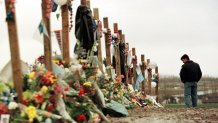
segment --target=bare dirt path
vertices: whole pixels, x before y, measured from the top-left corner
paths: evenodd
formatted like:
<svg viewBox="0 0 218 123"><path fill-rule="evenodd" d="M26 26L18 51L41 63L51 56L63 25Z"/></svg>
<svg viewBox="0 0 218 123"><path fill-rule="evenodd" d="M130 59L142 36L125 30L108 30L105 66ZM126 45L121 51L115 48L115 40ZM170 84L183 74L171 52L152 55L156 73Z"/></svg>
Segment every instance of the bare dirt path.
<svg viewBox="0 0 218 123"><path fill-rule="evenodd" d="M116 118L113 117L109 118L111 123L218 123L218 108L198 108L194 109L182 108L166 108L160 109L154 108L150 109L136 108L138 109L129 110L129 115L128 117Z"/></svg>

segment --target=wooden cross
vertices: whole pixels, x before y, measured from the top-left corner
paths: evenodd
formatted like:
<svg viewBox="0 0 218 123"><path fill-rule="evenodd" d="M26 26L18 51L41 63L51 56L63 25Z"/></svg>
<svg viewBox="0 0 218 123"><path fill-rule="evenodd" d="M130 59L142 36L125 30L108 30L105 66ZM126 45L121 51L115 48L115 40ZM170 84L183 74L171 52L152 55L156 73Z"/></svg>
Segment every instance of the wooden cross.
<svg viewBox="0 0 218 123"><path fill-rule="evenodd" d="M98 59L99 65L98 63L99 67L99 68L103 74L103 69L102 60L103 62L102 58L102 54L101 41L100 35L97 35L100 37L96 38L99 40L97 40L98 46ZM94 14L94 19L98 21L99 21L99 9L97 8L93 8Z"/></svg>
<svg viewBox="0 0 218 123"><path fill-rule="evenodd" d="M151 87L151 83L152 79L151 81L152 77L152 69L150 67L148 70L148 94L151 95L152 93ZM150 59L147 59L147 65L149 65L150 61Z"/></svg>
<svg viewBox="0 0 218 123"><path fill-rule="evenodd" d="M128 77L129 71L129 67L127 65L127 60L125 62L126 66L125 65L126 69L126 75L125 73L126 77L126 82L128 85L130 81L129 80L129 75ZM125 49L125 53L128 53L126 51L129 51L129 43L125 43ZM128 55L129 54L124 54L126 55L125 58L127 59ZM124 39L125 39L125 38L124 37Z"/></svg>
<svg viewBox="0 0 218 123"><path fill-rule="evenodd" d="M46 1L44 0L42 0L42 18L48 33L48 35L47 37L44 33L44 50L45 62L45 66L47 70L52 71L52 50L51 43L50 28L50 21L47 17L46 19L45 13L46 15Z"/></svg>
<svg viewBox="0 0 218 123"><path fill-rule="evenodd" d="M8 20L7 22L8 28L9 40L10 46L11 58L12 64L13 80L14 86L16 91L18 95L18 100L21 101L22 99L23 85L22 74L20 58L19 48L18 33L17 35L16 13L14 9L13 16L13 20ZM9 0L5 0L6 15L8 14L10 5Z"/></svg>
<svg viewBox="0 0 218 123"><path fill-rule="evenodd" d="M115 67L116 71L116 75L119 76L121 75L120 60L120 54L119 43L120 43L119 41L118 46L115 47L115 56L116 60L115 58L116 62L116 69ZM118 31L118 24L116 23L114 23L114 33L118 34L117 35L117 40L120 41L121 40L121 36L123 36L119 34Z"/></svg>
<svg viewBox="0 0 218 123"><path fill-rule="evenodd" d="M68 15L69 17L68 5L66 5L68 4L64 5L61 7L62 13L62 51L63 59L67 65L68 64L70 63L70 59L69 44L69 24Z"/></svg>
<svg viewBox="0 0 218 123"><path fill-rule="evenodd" d="M146 68L145 59L144 55L141 55L141 63L142 61L141 69L143 77L145 78L145 71ZM145 79L142 81L142 91L145 96Z"/></svg>
<svg viewBox="0 0 218 123"><path fill-rule="evenodd" d="M109 32L108 31L110 30L108 24L109 26L108 22L108 18L106 17L104 17L103 20L103 24L105 29L107 29L107 33L105 33L105 42L106 56L106 62L107 66L111 66L111 53L110 49L111 43L108 39L109 39L108 36L109 36ZM109 71L107 71L108 75L111 76L111 72Z"/></svg>
<svg viewBox="0 0 218 123"><path fill-rule="evenodd" d="M132 56L134 56L133 63L133 78L134 82L133 83L135 87L136 84L136 77L137 79L136 66L137 60L136 56L136 52L135 48L132 48Z"/></svg>
<svg viewBox="0 0 218 123"><path fill-rule="evenodd" d="M86 2L86 6L90 8L91 8L90 4L90 0L87 0Z"/></svg>
<svg viewBox="0 0 218 123"><path fill-rule="evenodd" d="M159 97L158 92L159 82L159 78L158 67L156 67L155 70L155 74L157 74L157 80L158 78L157 83L155 90L156 100L158 102Z"/></svg>
<svg viewBox="0 0 218 123"><path fill-rule="evenodd" d="M110 47L111 43L110 45L111 42L108 41L108 33L109 32L105 33L105 42L106 56L106 63L107 65L111 65L111 56ZM106 17L104 18L103 19L104 27L105 29L109 29L108 24L108 18Z"/></svg>
<svg viewBox="0 0 218 123"><path fill-rule="evenodd" d="M86 6L87 4L87 0L81 0L81 5L82 5Z"/></svg>

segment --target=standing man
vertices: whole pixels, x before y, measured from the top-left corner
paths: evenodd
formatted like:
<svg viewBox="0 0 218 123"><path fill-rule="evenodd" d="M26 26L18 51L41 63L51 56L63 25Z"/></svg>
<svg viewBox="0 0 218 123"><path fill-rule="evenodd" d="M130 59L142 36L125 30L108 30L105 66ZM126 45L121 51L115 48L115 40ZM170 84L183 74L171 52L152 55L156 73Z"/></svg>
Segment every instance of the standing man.
<svg viewBox="0 0 218 123"><path fill-rule="evenodd" d="M202 73L199 64L194 62L191 60L190 60L188 55L186 54L184 54L181 58L181 59L184 64L183 64L180 72L180 76L181 80L184 84L184 94L185 102L186 106L190 108L191 107L197 107L197 99L198 101L197 94L197 84L200 79L201 79L202 75Z"/></svg>

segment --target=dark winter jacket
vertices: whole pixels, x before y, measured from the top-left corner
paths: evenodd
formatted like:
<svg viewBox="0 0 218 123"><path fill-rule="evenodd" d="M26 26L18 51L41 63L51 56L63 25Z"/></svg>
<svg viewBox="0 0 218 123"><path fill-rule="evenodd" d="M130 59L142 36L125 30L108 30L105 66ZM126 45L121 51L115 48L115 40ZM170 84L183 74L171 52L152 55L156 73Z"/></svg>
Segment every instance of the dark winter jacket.
<svg viewBox="0 0 218 123"><path fill-rule="evenodd" d="M197 82L201 79L202 75L202 74L199 64L196 63L190 60L191 61L187 61L184 65L183 63L180 73L180 76L181 80L183 83L188 82Z"/></svg>

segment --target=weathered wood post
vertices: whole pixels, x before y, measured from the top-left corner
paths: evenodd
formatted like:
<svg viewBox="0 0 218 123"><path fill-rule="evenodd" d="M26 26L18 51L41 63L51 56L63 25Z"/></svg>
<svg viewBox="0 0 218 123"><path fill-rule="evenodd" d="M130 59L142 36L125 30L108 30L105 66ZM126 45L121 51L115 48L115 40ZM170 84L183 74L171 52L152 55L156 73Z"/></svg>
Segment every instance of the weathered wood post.
<svg viewBox="0 0 218 123"><path fill-rule="evenodd" d="M119 76L121 75L120 60L120 54L119 45L121 38L121 36L118 32L118 24L116 23L114 23L114 33L117 34L117 41L115 45L116 45L115 48L115 56L116 60L115 58L116 62L116 69L115 67L116 71L116 75Z"/></svg>
<svg viewBox="0 0 218 123"><path fill-rule="evenodd" d="M133 80L134 82L133 83L135 88L136 83L136 79L137 75L136 70L137 59L136 52L135 48L132 48L132 56L134 57L132 63L133 61Z"/></svg>
<svg viewBox="0 0 218 123"><path fill-rule="evenodd" d="M141 55L141 63L142 61L141 69L143 77L145 78L145 71L146 68L145 59L144 55ZM145 79L142 81L142 92L145 96Z"/></svg>
<svg viewBox="0 0 218 123"><path fill-rule="evenodd" d="M101 40L100 33L102 32L99 32L103 30L99 30L99 29L103 28L100 26L103 26L98 24L102 24L101 23L99 19L99 9L97 8L93 8L94 14L94 19L97 21L98 25L98 29L99 34L97 38L98 40L97 39L98 47L98 58L99 64L98 63L99 67L99 68L103 74L104 70L103 72L103 67L102 60L103 62L102 57L102 53Z"/></svg>
<svg viewBox="0 0 218 123"><path fill-rule="evenodd" d="M118 30L118 32L120 36L120 40L122 40L122 34L123 36L122 31L123 30Z"/></svg>
<svg viewBox="0 0 218 123"><path fill-rule="evenodd" d="M62 51L63 59L67 65L68 64L70 63L70 58L69 43L69 24L68 15L69 17L68 5L66 4L67 5L62 5L61 9L62 11Z"/></svg>
<svg viewBox="0 0 218 123"><path fill-rule="evenodd" d="M159 78L158 67L156 67L155 70L155 74L157 74L157 80L158 78L157 83L155 90L156 100L158 103L159 96L158 92L159 82Z"/></svg>
<svg viewBox="0 0 218 123"><path fill-rule="evenodd" d="M17 31L16 18L16 14L15 7L14 10L12 14L13 16L13 20L7 20L8 29L9 39L10 49L12 65L13 79L14 86L16 91L18 95L18 100L21 101L22 99L23 86L22 75L21 65L20 58L19 44ZM12 1L6 0L5 1L6 15L8 14L10 10L9 9L11 4L14 7L14 3L9 3Z"/></svg>
<svg viewBox="0 0 218 123"><path fill-rule="evenodd" d="M122 41L123 39L125 44L125 34L122 34Z"/></svg>
<svg viewBox="0 0 218 123"><path fill-rule="evenodd" d="M126 83L129 84L129 75L128 77L129 71L129 66L127 65L127 61L129 50L129 43L125 43L125 55L126 61L125 62L126 72L125 76L126 74Z"/></svg>
<svg viewBox="0 0 218 123"><path fill-rule="evenodd" d="M107 33L105 33L105 42L106 56L106 62L107 66L111 66L111 52L110 51L111 41L108 39L112 38L108 36L111 36L111 32L108 25L109 25L108 22L108 18L106 17L103 18L104 28L107 29ZM107 71L109 76L111 76L111 72Z"/></svg>
<svg viewBox="0 0 218 123"><path fill-rule="evenodd" d="M151 83L152 79L151 81L152 77L152 69L150 67L148 70L148 94L151 95L152 93L151 87ZM147 65L149 65L150 61L150 59L147 59Z"/></svg>
<svg viewBox="0 0 218 123"><path fill-rule="evenodd" d="M118 32L118 23L114 23L114 33L117 34Z"/></svg>
<svg viewBox="0 0 218 123"><path fill-rule="evenodd" d="M90 0L86 0L86 3L87 7L91 8L90 4Z"/></svg>
<svg viewBox="0 0 218 123"><path fill-rule="evenodd" d="M86 6L87 4L87 0L81 0L81 5L82 5Z"/></svg>
<svg viewBox="0 0 218 123"><path fill-rule="evenodd" d="M118 31L120 38L119 48L120 60L120 66L121 74L125 77L122 79L123 80L121 81L126 83L126 70L125 65L126 61L125 54L125 37L122 32L122 30L118 30Z"/></svg>
<svg viewBox="0 0 218 123"><path fill-rule="evenodd" d="M46 0L42 0L42 18L45 25L45 27L48 33L48 35L47 37L44 33L44 50L45 62L45 66L47 70L52 71L52 50L51 43L50 28L50 21L48 17L46 17L46 13L47 7Z"/></svg>

